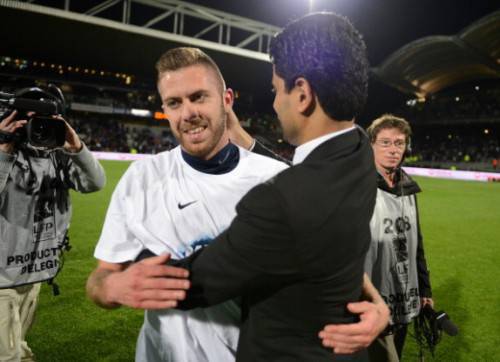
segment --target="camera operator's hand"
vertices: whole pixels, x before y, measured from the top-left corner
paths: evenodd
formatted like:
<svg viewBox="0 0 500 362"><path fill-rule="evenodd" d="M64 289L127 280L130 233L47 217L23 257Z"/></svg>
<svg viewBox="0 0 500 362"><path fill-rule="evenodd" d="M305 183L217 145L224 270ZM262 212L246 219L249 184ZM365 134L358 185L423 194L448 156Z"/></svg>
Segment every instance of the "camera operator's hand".
<svg viewBox="0 0 500 362"><path fill-rule="evenodd" d="M422 308L426 306L426 305L430 305L433 309L434 307L434 303L432 298L422 297L421 300L421 304Z"/></svg>
<svg viewBox="0 0 500 362"><path fill-rule="evenodd" d="M14 120L17 114L17 111L13 111L12 113L0 122L0 130L4 132L10 133L14 133L17 129L22 127L28 122L25 120ZM0 144L0 151L7 153L12 153L14 150L14 142L8 143Z"/></svg>
<svg viewBox="0 0 500 362"><path fill-rule="evenodd" d="M65 119L59 116L57 116L53 117L61 120L64 121L66 128L66 135L65 142L63 148L68 152L73 153L77 153L82 149L83 145L78 135L75 130L71 127Z"/></svg>

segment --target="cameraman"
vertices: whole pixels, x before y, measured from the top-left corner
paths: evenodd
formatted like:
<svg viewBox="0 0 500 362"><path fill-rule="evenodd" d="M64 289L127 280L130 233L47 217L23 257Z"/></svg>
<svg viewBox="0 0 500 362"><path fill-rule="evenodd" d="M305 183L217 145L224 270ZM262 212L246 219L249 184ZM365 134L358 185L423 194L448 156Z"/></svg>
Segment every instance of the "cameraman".
<svg viewBox="0 0 500 362"><path fill-rule="evenodd" d="M26 334L32 323L40 289L40 282L54 279L60 267L59 258L62 251L67 245L67 233L71 216L70 189L85 193L102 189L105 183L105 175L102 167L85 146L71 126L63 120L66 128L64 148L46 151L34 148L26 142L13 141L9 143L0 143L0 361L32 361L34 357L25 339ZM17 111L14 111L0 122L0 130L5 136L20 131L26 124L27 120L16 120Z"/></svg>
<svg viewBox="0 0 500 362"><path fill-rule="evenodd" d="M401 167L405 154L409 148L411 129L409 123L403 119L390 114L386 114L375 120L367 129L373 149L375 162L378 173L378 186L375 209L370 224L372 242L365 261L365 270L391 310L391 319L389 328L369 347L370 361L396 362L401 359L408 324L419 315L420 309L429 304L432 308L431 287L424 252L416 195L421 191L418 185Z"/></svg>

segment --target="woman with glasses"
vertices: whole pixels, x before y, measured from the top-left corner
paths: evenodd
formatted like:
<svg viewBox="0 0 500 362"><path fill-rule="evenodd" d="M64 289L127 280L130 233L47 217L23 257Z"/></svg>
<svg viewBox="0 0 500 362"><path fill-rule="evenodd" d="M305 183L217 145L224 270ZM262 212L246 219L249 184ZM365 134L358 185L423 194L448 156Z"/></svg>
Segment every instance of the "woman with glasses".
<svg viewBox="0 0 500 362"><path fill-rule="evenodd" d="M401 118L386 114L374 121L367 129L374 153L375 164L378 172L378 186L376 204L370 225L372 236L372 242L366 258L365 270L391 310L391 319L389 327L369 348L370 361L400 361L408 325L419 313L421 308L427 304L433 306L429 276L425 259L416 200L416 194L421 191L417 183L400 168L409 146L411 131L409 123Z"/></svg>

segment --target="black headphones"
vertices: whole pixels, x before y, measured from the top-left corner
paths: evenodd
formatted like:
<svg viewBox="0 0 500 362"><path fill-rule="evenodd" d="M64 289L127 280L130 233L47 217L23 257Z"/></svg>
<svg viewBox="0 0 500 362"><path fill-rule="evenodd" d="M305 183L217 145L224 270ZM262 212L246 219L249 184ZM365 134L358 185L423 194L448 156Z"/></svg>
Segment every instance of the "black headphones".
<svg viewBox="0 0 500 362"><path fill-rule="evenodd" d="M405 149L401 163L403 163L404 159L407 157L411 156L412 152L412 147L411 136L409 136L408 135Z"/></svg>

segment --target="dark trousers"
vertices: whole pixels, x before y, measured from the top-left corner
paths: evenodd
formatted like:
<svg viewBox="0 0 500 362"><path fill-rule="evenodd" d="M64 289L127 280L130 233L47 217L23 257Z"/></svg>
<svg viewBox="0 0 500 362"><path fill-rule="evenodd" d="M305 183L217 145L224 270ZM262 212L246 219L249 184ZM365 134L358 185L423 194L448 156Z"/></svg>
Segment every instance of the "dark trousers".
<svg viewBox="0 0 500 362"><path fill-rule="evenodd" d="M341 355L335 354L333 360L337 362L367 362L369 361L368 352L367 350L362 350L358 352L353 354L347 355Z"/></svg>
<svg viewBox="0 0 500 362"><path fill-rule="evenodd" d="M370 345L368 349L370 360L372 362L400 362L403 350L405 339L407 332L407 325L398 325L387 330L388 334L379 337Z"/></svg>
<svg viewBox="0 0 500 362"><path fill-rule="evenodd" d="M394 342L399 359L401 360L404 345L407 333L408 325L404 324L406 325L400 325L397 329L394 334Z"/></svg>

